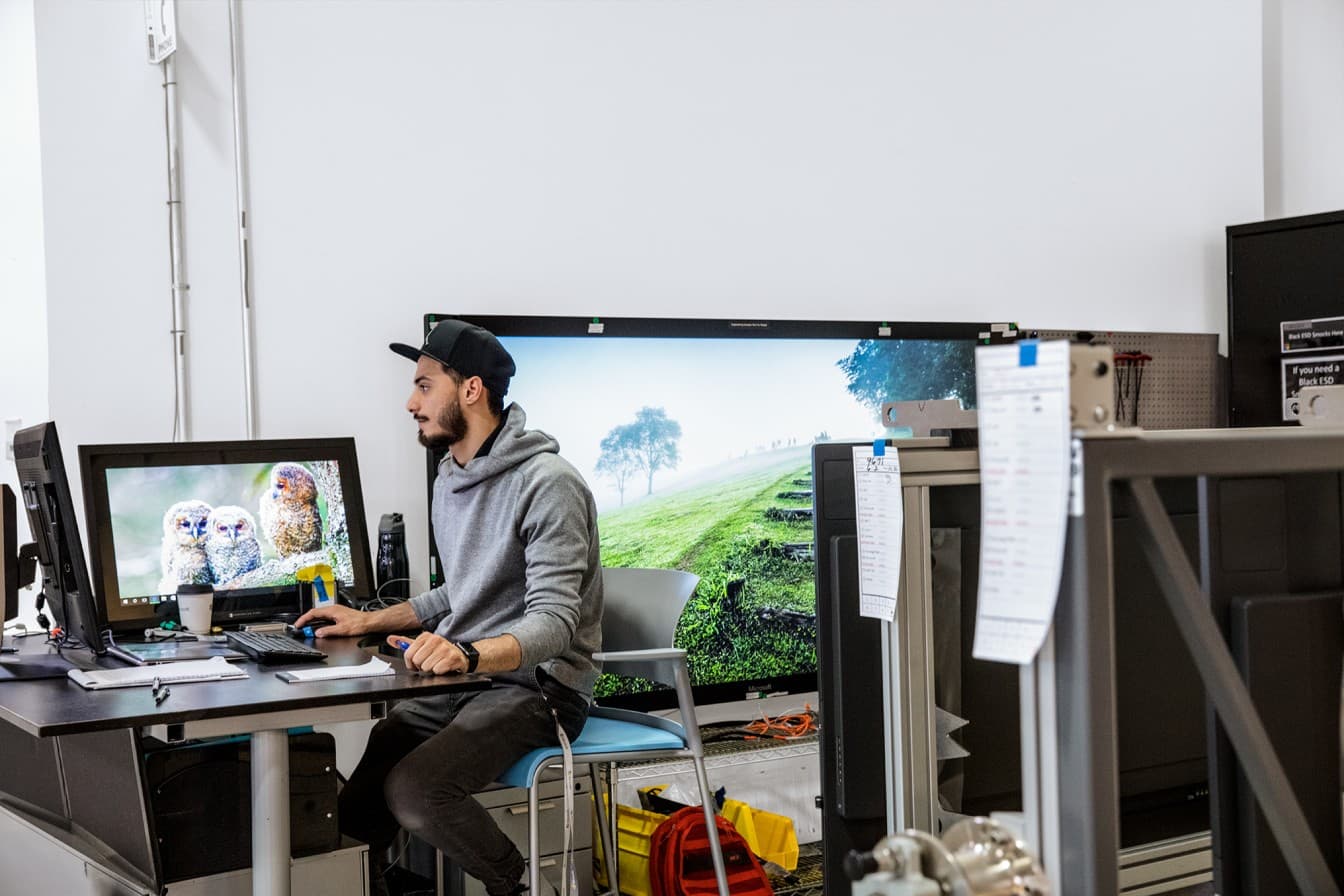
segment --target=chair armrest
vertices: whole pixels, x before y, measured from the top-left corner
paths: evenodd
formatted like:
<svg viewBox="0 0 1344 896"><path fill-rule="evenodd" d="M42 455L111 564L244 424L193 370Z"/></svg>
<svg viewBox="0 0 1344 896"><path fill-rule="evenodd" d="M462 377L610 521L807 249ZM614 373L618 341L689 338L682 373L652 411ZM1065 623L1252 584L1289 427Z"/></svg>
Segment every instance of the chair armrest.
<svg viewBox="0 0 1344 896"><path fill-rule="evenodd" d="M645 661L676 660L685 658L686 654L685 650L678 648L655 648L651 649L605 652L598 652L593 654L593 659L605 663L626 661L630 662Z"/></svg>

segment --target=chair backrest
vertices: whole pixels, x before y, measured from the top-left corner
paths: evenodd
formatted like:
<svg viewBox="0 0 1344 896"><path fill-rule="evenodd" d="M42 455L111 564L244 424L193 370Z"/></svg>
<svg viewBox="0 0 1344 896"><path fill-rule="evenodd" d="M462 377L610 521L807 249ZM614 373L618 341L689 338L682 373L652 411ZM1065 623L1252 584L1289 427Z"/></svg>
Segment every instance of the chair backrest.
<svg viewBox="0 0 1344 896"><path fill-rule="evenodd" d="M699 577L692 573L671 569L627 568L603 568L603 652L611 652L672 647L676 628L684 607L699 582ZM640 675L670 684L660 670L658 675L649 674L653 670L637 671L623 667L620 672Z"/></svg>

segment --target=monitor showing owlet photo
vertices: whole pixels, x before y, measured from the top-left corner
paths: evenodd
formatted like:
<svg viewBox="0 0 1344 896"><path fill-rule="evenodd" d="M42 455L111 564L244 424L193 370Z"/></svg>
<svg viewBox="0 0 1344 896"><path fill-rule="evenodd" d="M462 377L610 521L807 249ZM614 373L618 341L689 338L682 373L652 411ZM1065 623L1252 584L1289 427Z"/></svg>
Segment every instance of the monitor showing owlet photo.
<svg viewBox="0 0 1344 896"><path fill-rule="evenodd" d="M181 584L209 584L217 592L216 612L233 621L299 607L291 598L299 591L298 581L317 565L329 567L340 590L355 598L369 594L370 574L363 505L353 439L334 438L80 446L80 453L95 579L104 611L114 629L130 630L143 624L155 624Z"/></svg>

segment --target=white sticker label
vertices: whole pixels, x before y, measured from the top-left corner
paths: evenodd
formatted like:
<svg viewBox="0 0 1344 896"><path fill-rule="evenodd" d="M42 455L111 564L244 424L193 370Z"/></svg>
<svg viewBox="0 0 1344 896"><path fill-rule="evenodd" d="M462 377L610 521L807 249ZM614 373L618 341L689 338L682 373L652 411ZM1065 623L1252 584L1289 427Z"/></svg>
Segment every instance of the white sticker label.
<svg viewBox="0 0 1344 896"><path fill-rule="evenodd" d="M1332 317L1328 318L1281 322L1281 352L1286 353L1340 348L1344 346L1344 317Z"/></svg>

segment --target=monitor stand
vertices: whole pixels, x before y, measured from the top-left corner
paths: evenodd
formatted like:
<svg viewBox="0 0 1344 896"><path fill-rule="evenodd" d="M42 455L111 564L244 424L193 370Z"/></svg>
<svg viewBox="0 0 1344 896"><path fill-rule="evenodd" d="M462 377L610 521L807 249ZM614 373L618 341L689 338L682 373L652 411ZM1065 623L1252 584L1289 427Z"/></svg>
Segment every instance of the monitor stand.
<svg viewBox="0 0 1344 896"><path fill-rule="evenodd" d="M0 683L13 680L31 680L65 678L74 666L66 660L34 657L21 659L13 658L0 659Z"/></svg>
<svg viewBox="0 0 1344 896"><path fill-rule="evenodd" d="M70 661L60 656L38 655L22 656L19 647L5 645L4 627L0 626L0 683L13 680L30 680L64 678L74 666Z"/></svg>

